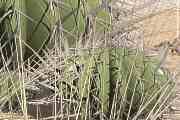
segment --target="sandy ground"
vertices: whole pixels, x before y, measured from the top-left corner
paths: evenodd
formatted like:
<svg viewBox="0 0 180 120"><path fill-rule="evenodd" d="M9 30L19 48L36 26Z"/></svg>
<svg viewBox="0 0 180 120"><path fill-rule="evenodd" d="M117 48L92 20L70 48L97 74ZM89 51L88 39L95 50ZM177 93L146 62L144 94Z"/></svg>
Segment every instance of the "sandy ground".
<svg viewBox="0 0 180 120"><path fill-rule="evenodd" d="M179 51L175 49L180 49L180 9L177 9L178 4L180 7L180 2L177 1L179 0L165 0L157 5L157 4L153 3L157 1L158 0L146 0L146 2L142 2L145 0L138 0L141 2L137 3L138 2L135 3L131 1L133 0L126 0L127 4L122 7L127 8L127 12L129 9L129 11L134 9L135 10L137 9L139 11L135 11L135 12L137 16L133 15L129 15L135 18L141 16L139 17L145 16L150 13L156 13L151 16L146 17L145 19L140 22L137 23L138 27L142 28L141 29L140 33L141 35L138 34L136 37L141 39L142 40L143 38L143 44L145 48L151 49L156 48L154 49L159 48L166 44L171 44L171 46L168 54L165 60L164 65L170 72L176 76L176 84L177 82L176 91L176 99L172 105L172 107L171 105L172 111L164 116L164 120L180 120L180 51ZM117 12L120 8L121 4L121 0L117 0L115 6ZM119 28L122 24L125 20L121 19L120 19L116 26ZM149 6L150 3L151 5L148 9L143 9L144 4L145 5ZM136 5L139 4L141 5Z"/></svg>
<svg viewBox="0 0 180 120"><path fill-rule="evenodd" d="M171 73L175 75L176 77L176 84L177 82L176 91L176 99L172 105L171 107L173 111L165 116L166 120L180 120L180 33L180 27L178 22L180 22L179 20L180 16L180 11L178 10L176 10L172 9L174 10L169 10L162 13L145 22L145 42L147 42L147 44L145 45L152 47L160 45L162 45L162 43L168 43L172 44L172 47L165 61L165 67L169 69Z"/></svg>
<svg viewBox="0 0 180 120"><path fill-rule="evenodd" d="M157 0L141 0L134 2L131 1L133 0L128 0L125 2L127 3L122 5L122 1L121 0L117 0L114 5L114 10L116 11L114 15L118 21L114 20L114 23L116 27L115 29L119 29L123 30L118 26L122 26L125 24L129 24L128 20L126 19L121 19L124 17L129 17L129 20L133 18L139 20L140 22L133 21L133 23L131 20L131 23L138 27L138 31L135 30L136 32L133 31L127 34L131 34L131 39L133 35L133 44L135 43L136 47L138 47L138 48L143 46L144 49L150 50L154 50L158 54L163 54L164 50L165 49L161 49L167 45L168 45L169 50L167 55L165 58L163 66L168 69L175 78L175 82L177 83L176 88L176 100L175 100L170 108L171 108L170 112L164 115L164 120L180 120L180 1L176 0L158 0L161 2L157 2ZM129 14L123 15L124 14L120 12L124 10L125 9L129 12ZM114 41L116 42L121 37L117 37ZM120 9L122 6L124 9ZM117 12L119 16L116 16ZM137 18L141 18L142 19L137 19Z"/></svg>

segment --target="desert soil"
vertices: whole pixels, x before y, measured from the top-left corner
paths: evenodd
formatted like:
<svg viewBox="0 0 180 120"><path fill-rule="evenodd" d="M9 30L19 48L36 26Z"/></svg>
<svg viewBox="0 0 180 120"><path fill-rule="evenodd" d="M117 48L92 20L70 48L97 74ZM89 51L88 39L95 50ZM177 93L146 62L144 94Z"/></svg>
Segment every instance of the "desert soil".
<svg viewBox="0 0 180 120"><path fill-rule="evenodd" d="M164 62L164 67L165 67L175 76L176 84L177 82L176 91L176 100L172 103L171 110L170 112L164 115L164 119L167 120L180 120L180 33L180 27L178 22L180 22L179 20L180 16L180 10L174 9L168 9L157 15L147 20L143 21L144 33L145 37L144 38L145 47L161 47L161 45L166 44L171 44L172 47L171 47L169 52Z"/></svg>
<svg viewBox="0 0 180 120"><path fill-rule="evenodd" d="M163 67L169 70L173 77L176 83L176 89L175 87L176 97L169 109L163 116L163 120L180 120L180 5L177 0L167 1L169 0L163 0L165 1L160 0L157 3L157 0L146 0L146 2L143 0L139 0L139 4L136 0L136 2L132 2L132 0L126 0L126 4L122 4L122 0L117 0L113 5L114 14L115 20L113 21L115 25L115 30L119 29L122 30L119 26L123 26L125 24L132 24L136 26L134 27L139 29L137 30L133 30L127 34L129 34L131 39L133 35L133 44L135 43L136 47L143 47L148 53L152 53L158 55L162 54L165 50L163 49L166 45L169 48L166 57L164 57ZM134 21L130 21L130 23L128 19L121 19L124 17L129 17L129 19L135 18L135 23ZM114 40L117 44L118 39L119 39L123 38L118 37ZM123 14L126 12L127 10L127 14ZM121 32L116 32L117 34ZM137 19L137 18L141 18L142 19ZM122 11L126 11L124 13ZM153 52L149 52L150 51L154 51ZM124 7L124 9L121 8ZM121 35L120 33L119 36Z"/></svg>
<svg viewBox="0 0 180 120"><path fill-rule="evenodd" d="M142 35L136 35L135 36L133 32L134 37L143 39L142 43L144 48L149 50L154 49L158 52L156 53L158 54L162 52L159 48L163 47L166 44L170 44L170 49L166 58L164 62L164 67L168 69L175 78L175 82L177 83L176 88L176 98L174 102L172 103L170 112L166 113L168 114L163 115L164 120L180 120L180 10L177 6L175 7L172 6L166 3L162 3L161 2L162 6L158 4L158 7L155 3L149 1L149 3L147 1L147 7L150 3L153 4L149 7L151 8L143 9L144 3L140 6L136 5L134 6L132 2L128 2L131 4L127 4L123 7L128 8L127 11L139 9L139 10L135 12L137 16L132 15L127 14L125 15L125 11L119 8L122 4L121 5L121 0L117 0L116 3L113 3L115 12L114 17L117 17L116 13L117 14L124 14L124 16L131 16L129 17L131 18L135 18L140 16L146 16L146 14L152 13L153 15L146 17L140 22L137 23L138 28L140 28L140 34ZM126 20L120 19L121 20L115 22L116 26L120 29L123 24L124 20L126 23ZM178 1L174 0L174 5ZM151 0L154 1L158 1L156 0ZM144 0L139 0L142 1Z"/></svg>

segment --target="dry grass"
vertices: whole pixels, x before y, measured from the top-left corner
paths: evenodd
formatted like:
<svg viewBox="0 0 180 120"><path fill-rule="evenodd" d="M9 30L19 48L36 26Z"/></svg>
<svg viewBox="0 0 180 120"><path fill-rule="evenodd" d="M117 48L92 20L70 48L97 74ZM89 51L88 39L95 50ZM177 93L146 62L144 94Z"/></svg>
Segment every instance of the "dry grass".
<svg viewBox="0 0 180 120"><path fill-rule="evenodd" d="M177 15L179 15L177 10L173 9L167 9L169 10L164 10L160 12L158 12L152 15L145 17L142 21L137 23L141 34L140 36L143 38L143 47L148 48L153 48L157 46L161 46L161 42L162 43L169 41L171 43L176 38L179 31L177 27ZM166 67L174 73L180 71L179 69L178 71L178 61L180 60L180 56L171 54L168 54L165 66ZM0 113L0 118L3 119L7 119L9 120L18 119L20 120L25 118L21 116L22 115L7 113ZM134 32L136 35L136 33L140 34L139 33L135 31L138 29L134 29L136 30L133 30L133 36L130 37L134 39L137 38L139 38L134 36ZM128 21L128 26L133 24L137 22L139 19L132 22L132 23ZM180 104L175 104L178 106L180 106ZM132 43L134 44L133 41Z"/></svg>
<svg viewBox="0 0 180 120"><path fill-rule="evenodd" d="M3 120L24 120L24 117L22 115L15 113L0 113L0 119ZM35 119L31 119L31 116L27 117L30 118L27 120L33 120Z"/></svg>
<svg viewBox="0 0 180 120"><path fill-rule="evenodd" d="M161 7L154 5L157 7L148 7L150 8L140 10L139 15L142 17L141 22L135 22L139 20L136 20L130 23L127 19L125 21L134 25L135 30L125 35L124 36L128 37L133 45L134 46L139 48L143 47L145 49L150 53L152 53L152 55L158 55L163 53L164 49L162 49L164 46L168 44L170 46L167 55L163 61L163 67L169 70L174 78L176 79L177 86L176 87L176 99L178 99L174 101L172 105L173 110L168 112L164 117L168 120L179 120L180 118L180 101L179 103L180 97L179 90L180 82L180 50L179 52L180 46L180 21L179 23L180 15L180 10L177 8L171 7L169 8ZM123 26L121 21L125 22L121 19L121 14L118 12L120 15L115 22L115 26ZM121 33L116 32L116 36L122 36ZM115 40L116 42L121 37L116 37ZM129 14L130 18L134 17L135 16ZM146 15L146 13L153 13L150 15ZM115 10L120 11L116 6ZM121 29L120 27L116 27L115 29ZM166 6L166 4L163 5Z"/></svg>

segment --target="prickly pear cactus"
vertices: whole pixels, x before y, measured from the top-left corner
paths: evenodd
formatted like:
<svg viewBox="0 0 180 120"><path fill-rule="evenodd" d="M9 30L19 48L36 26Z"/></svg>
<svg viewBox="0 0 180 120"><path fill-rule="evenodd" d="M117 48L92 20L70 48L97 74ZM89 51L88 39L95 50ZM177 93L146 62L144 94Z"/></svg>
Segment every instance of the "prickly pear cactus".
<svg viewBox="0 0 180 120"><path fill-rule="evenodd" d="M141 115L147 115L152 109L156 110L159 108L160 102L157 101L163 101L163 97L161 96L168 96L168 93L172 90L173 90L175 84L169 77L168 72L160 68L158 68L159 63L159 59L151 57L152 58L144 56L143 52L134 50L118 48L116 49L112 49L111 54L110 60L111 72L111 77L110 77L113 82L119 80L121 84L118 95L124 97L123 104L123 110L127 112L130 108L132 113L131 112L130 116L137 112L141 107L141 105L147 106L141 111ZM128 104L131 103L132 105Z"/></svg>
<svg viewBox="0 0 180 120"><path fill-rule="evenodd" d="M0 68L3 67L4 63L3 61L5 60L6 61L12 56L12 52L15 48L15 44L12 36L13 34L13 33L10 23L11 14L10 10L9 13L8 10L10 2L0 1L0 46L1 50L0 55L1 56L0 59ZM7 11L8 13L7 15ZM9 66L8 64L7 66Z"/></svg>
<svg viewBox="0 0 180 120"><path fill-rule="evenodd" d="M49 39L53 24L52 22L57 18L51 15L50 6L48 2L43 0L24 0L24 2L20 1L22 0L18 0L15 2L15 6L17 10L18 9L25 15L24 17L21 13L20 16L20 27L19 34L21 34L22 40L24 40L27 45L22 45L27 47L25 48L24 52L25 52L24 58L26 59L33 54L32 50L33 50L37 52L39 50L43 47L44 44L47 44L47 40ZM30 46L32 49L31 51L30 47L29 49ZM16 23L15 23L16 25L18 24ZM55 25L55 22L54 23Z"/></svg>
<svg viewBox="0 0 180 120"><path fill-rule="evenodd" d="M48 41L52 32L54 26L60 18L65 32L64 33L68 39L68 43L73 46L78 39L87 32L88 20L86 19L90 16L94 17L91 23L95 28L96 32L102 32L107 29L110 22L110 16L109 12L105 8L103 2L105 0L62 0L63 4L59 5L55 3L52 3L48 0L9 0L10 4L6 4L8 8L14 9L13 14L10 20L12 30L15 34L12 37L16 38L16 45L18 49L18 53L22 55L25 60L35 53L33 51L37 52L46 45L48 45ZM3 6L7 2L0 2L0 5ZM7 27L3 25L2 30ZM57 15L53 15L52 12L56 14ZM53 5L53 10L51 9Z"/></svg>
<svg viewBox="0 0 180 120"><path fill-rule="evenodd" d="M64 7L62 7L61 14L62 23L64 28L66 32L67 37L69 41L69 44L74 44L76 40L78 40L80 35L81 36L85 34L88 34L89 24L93 24L91 25L95 27L93 28L91 28L96 30L96 32L102 32L108 28L110 23L110 15L109 11L105 8L104 1L104 0L63 0L64 4ZM107 3L105 4L109 4L108 3L109 0L105 0ZM89 19L93 20L91 21L89 21ZM89 18L90 16L91 18ZM92 23L89 23L90 22Z"/></svg>

